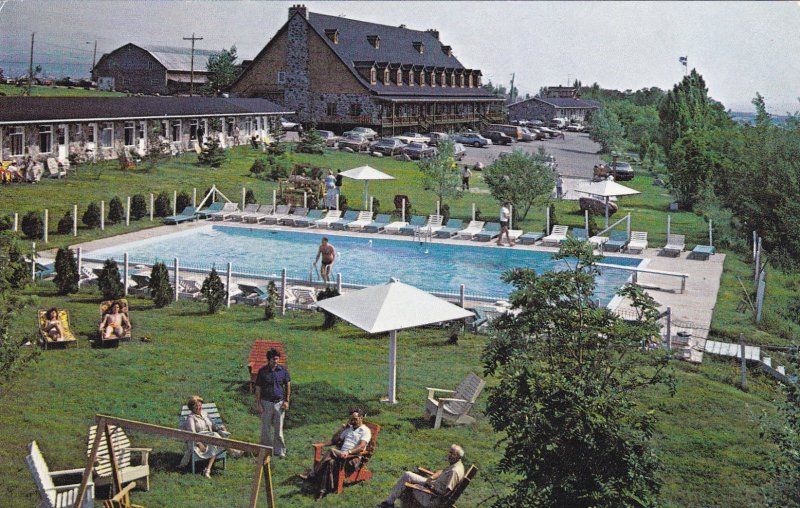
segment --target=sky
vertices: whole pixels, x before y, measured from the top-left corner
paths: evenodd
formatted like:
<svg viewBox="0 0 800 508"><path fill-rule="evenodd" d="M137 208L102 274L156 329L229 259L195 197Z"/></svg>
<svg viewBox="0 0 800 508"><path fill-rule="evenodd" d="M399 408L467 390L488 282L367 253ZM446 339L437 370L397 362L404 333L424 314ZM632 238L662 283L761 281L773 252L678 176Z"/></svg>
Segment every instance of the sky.
<svg viewBox="0 0 800 508"><path fill-rule="evenodd" d="M682 78L685 69L677 59L687 55L689 66L704 76L711 96L735 111L753 111L750 101L758 91L765 97L770 112L778 114L800 111L800 2L487 2L477 1L357 2L305 1L310 11L390 25L404 24L414 29L438 28L442 42L449 45L465 67L481 69L485 78L508 86L513 73L520 92L535 95L542 86L566 84L578 79L585 85L597 82L603 87L624 90L656 86L667 90ZM9 77L24 74L30 53L31 33L35 31L34 64L41 63L45 75L89 75L95 39L99 56L129 42L147 45L189 46L183 37L203 37L196 47L216 50L236 45L240 58L253 58L288 19L288 9L294 2L258 1L190 1L0 0L0 65Z"/></svg>

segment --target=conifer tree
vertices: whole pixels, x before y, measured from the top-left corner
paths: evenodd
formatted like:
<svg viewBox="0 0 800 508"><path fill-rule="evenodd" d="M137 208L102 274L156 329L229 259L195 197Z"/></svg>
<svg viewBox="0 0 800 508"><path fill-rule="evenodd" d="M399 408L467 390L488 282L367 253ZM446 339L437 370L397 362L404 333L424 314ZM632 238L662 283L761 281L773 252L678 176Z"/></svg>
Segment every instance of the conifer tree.
<svg viewBox="0 0 800 508"><path fill-rule="evenodd" d="M124 286L120 278L120 274L117 263L112 259L107 259L104 264L98 279L98 285L104 299L109 300L121 298L124 296Z"/></svg>
<svg viewBox="0 0 800 508"><path fill-rule="evenodd" d="M60 294L64 295L78 292L78 285L79 277L77 261L72 250L68 248L59 248L57 252L55 263L55 268L56 274L54 278L54 283L58 286Z"/></svg>
<svg viewBox="0 0 800 508"><path fill-rule="evenodd" d="M225 288L220 278L217 273L215 268L212 267L212 269L208 276L204 281L201 290L201 292L207 301L209 314L215 314L221 309L224 304L226 296Z"/></svg>
<svg viewBox="0 0 800 508"><path fill-rule="evenodd" d="M169 279L169 271L164 263L159 262L153 265L150 277L149 287L151 296L157 308L163 308L171 302L173 297L173 291Z"/></svg>

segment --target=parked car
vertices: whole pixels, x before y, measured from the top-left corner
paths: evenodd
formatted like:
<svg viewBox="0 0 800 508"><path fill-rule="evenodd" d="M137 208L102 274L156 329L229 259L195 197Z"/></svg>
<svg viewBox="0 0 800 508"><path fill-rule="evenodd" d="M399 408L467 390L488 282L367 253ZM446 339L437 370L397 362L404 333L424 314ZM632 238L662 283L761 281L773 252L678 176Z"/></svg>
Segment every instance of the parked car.
<svg viewBox="0 0 800 508"><path fill-rule="evenodd" d="M497 131L488 131L483 133L482 132L482 136L492 141L492 143L502 145L508 145L515 141L509 136L501 132Z"/></svg>
<svg viewBox="0 0 800 508"><path fill-rule="evenodd" d="M484 147L492 145L492 141L484 137L477 133L473 132L465 132L461 133L455 134L450 138L455 142L464 144L466 146L472 146L477 148Z"/></svg>
<svg viewBox="0 0 800 508"><path fill-rule="evenodd" d="M430 141L430 137L419 133L411 132L406 132L401 135L395 137L404 143L408 144L413 142L422 143L428 144Z"/></svg>
<svg viewBox="0 0 800 508"><path fill-rule="evenodd" d="M446 133L438 132L431 132L429 135L431 140L427 143L432 146L437 146L441 141L445 141L450 139L450 135Z"/></svg>
<svg viewBox="0 0 800 508"><path fill-rule="evenodd" d="M370 128L364 127L357 127L349 131L344 132L343 136L347 136L351 134L358 135L365 138L370 141L376 140L377 136L377 132Z"/></svg>
<svg viewBox="0 0 800 508"><path fill-rule="evenodd" d="M406 145L398 138L382 138L371 145L370 149L371 151L380 153L384 155L393 156L397 154L403 153L403 150Z"/></svg>
<svg viewBox="0 0 800 508"><path fill-rule="evenodd" d="M566 128L567 131L572 132L583 132L584 130L584 126L578 123L570 123Z"/></svg>
<svg viewBox="0 0 800 508"><path fill-rule="evenodd" d="M635 175L633 169L629 163L625 162L617 162L615 167L611 165L612 174L615 174L615 181L629 181L633 179Z"/></svg>
<svg viewBox="0 0 800 508"><path fill-rule="evenodd" d="M563 118L553 118L549 123L549 127L554 129L558 129L560 130L565 128L568 124L567 120Z"/></svg>
<svg viewBox="0 0 800 508"><path fill-rule="evenodd" d="M302 127L300 123L292 122L284 118L280 118L281 124L284 131L301 131Z"/></svg>
<svg viewBox="0 0 800 508"><path fill-rule="evenodd" d="M413 142L406 145L403 149L403 153L407 155L412 159L422 159L426 158L431 157L436 153L434 148L429 146L424 143Z"/></svg>
<svg viewBox="0 0 800 508"><path fill-rule="evenodd" d="M537 128L544 134L545 134L551 138L553 138L561 135L560 131L547 127L542 126L542 127Z"/></svg>
<svg viewBox="0 0 800 508"><path fill-rule="evenodd" d="M531 141L543 139L545 137L543 133L536 129L526 127L522 129L522 141Z"/></svg>
<svg viewBox="0 0 800 508"><path fill-rule="evenodd" d="M370 141L364 137L356 134L349 134L339 139L338 144L339 149L349 148L357 152L364 151L368 150L370 146Z"/></svg>
<svg viewBox="0 0 800 508"><path fill-rule="evenodd" d="M515 141L522 140L522 127L517 125L497 124L490 124L486 127L486 131L495 131L500 132L510 137Z"/></svg>
<svg viewBox="0 0 800 508"><path fill-rule="evenodd" d="M339 139L340 139L338 135L337 137L334 132L326 130L319 130L317 131L320 135L325 141L327 147L334 147Z"/></svg>
<svg viewBox="0 0 800 508"><path fill-rule="evenodd" d="M529 120L527 126L530 127L537 127L544 126L544 122L540 120Z"/></svg>
<svg viewBox="0 0 800 508"><path fill-rule="evenodd" d="M453 145L454 153L454 157L456 161L459 161L463 159L466 154L466 151L464 145L460 143L454 143Z"/></svg>

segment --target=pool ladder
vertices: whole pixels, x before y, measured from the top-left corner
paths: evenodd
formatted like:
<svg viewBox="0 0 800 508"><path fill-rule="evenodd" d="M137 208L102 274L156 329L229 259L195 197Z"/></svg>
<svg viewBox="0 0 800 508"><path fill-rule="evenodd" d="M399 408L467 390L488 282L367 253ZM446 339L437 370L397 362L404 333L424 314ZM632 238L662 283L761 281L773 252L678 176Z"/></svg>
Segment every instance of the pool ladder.
<svg viewBox="0 0 800 508"><path fill-rule="evenodd" d="M425 232L421 231L421 227L414 230L414 240L419 242L421 246L423 243L432 244L432 237L433 231L428 227Z"/></svg>

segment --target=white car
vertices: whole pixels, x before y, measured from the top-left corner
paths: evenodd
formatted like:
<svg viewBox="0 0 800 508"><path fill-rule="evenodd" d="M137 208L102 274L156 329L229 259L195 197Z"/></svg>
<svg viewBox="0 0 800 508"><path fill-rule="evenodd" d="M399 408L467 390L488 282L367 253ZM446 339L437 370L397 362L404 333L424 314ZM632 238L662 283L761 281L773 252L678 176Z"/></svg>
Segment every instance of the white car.
<svg viewBox="0 0 800 508"><path fill-rule="evenodd" d="M377 132L370 128L364 127L357 127L349 131L343 133L343 137L346 137L350 135L355 135L363 137L370 141L374 141L377 137Z"/></svg>
<svg viewBox="0 0 800 508"><path fill-rule="evenodd" d="M301 124L289 121L284 118L280 118L282 129L285 131L298 131L302 129Z"/></svg>
<svg viewBox="0 0 800 508"><path fill-rule="evenodd" d="M569 124L566 128L567 131L572 132L583 132L585 128L584 127L584 126L578 123L571 123L573 124Z"/></svg>
<svg viewBox="0 0 800 508"><path fill-rule="evenodd" d="M419 133L410 132L406 132L399 136L395 136L395 138L401 140L404 144L415 143L420 143L429 144L431 140L430 136L426 136Z"/></svg>

